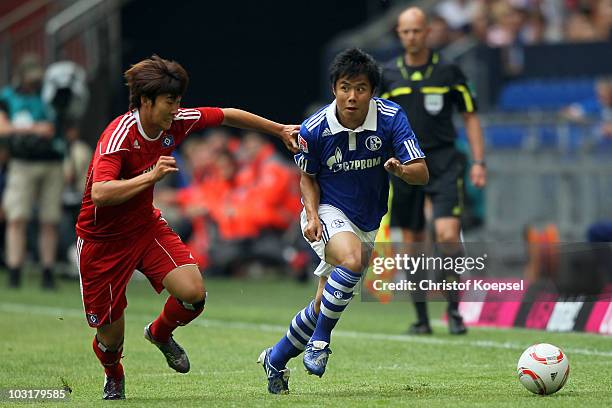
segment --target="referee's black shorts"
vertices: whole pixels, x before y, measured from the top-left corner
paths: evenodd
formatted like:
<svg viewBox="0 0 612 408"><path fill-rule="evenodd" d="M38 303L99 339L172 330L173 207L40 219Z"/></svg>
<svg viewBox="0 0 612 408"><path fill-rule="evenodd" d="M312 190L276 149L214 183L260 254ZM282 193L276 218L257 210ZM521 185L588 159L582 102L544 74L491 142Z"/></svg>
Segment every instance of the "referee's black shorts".
<svg viewBox="0 0 612 408"><path fill-rule="evenodd" d="M391 205L391 211L390 226L416 231L422 231L425 226L424 206L425 196L429 196L432 202L434 219L446 217L461 217L463 209L463 179L466 162L465 155L454 148L447 148L425 153L430 176L429 183L425 186L410 185L395 176L390 177L393 187L393 195Z"/></svg>

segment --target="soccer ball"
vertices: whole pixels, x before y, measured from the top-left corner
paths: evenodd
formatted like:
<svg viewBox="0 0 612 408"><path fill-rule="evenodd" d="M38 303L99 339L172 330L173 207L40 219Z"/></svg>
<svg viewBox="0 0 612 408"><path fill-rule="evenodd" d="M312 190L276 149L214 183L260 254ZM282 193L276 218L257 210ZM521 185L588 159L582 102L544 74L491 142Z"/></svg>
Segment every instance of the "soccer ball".
<svg viewBox="0 0 612 408"><path fill-rule="evenodd" d="M532 345L524 351L519 359L517 367L518 375L519 380L523 386L533 393L543 395L553 394L562 388L568 379L570 367L567 355L559 348L553 345L544 343Z"/></svg>

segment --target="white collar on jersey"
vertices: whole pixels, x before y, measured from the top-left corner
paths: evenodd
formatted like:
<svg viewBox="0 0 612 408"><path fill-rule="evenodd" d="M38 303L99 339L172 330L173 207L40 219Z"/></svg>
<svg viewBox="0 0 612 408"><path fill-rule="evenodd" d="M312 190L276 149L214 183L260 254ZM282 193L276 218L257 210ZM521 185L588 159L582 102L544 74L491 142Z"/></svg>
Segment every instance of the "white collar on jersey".
<svg viewBox="0 0 612 408"><path fill-rule="evenodd" d="M338 120L336 114L336 101L334 100L328 107L326 111L326 117L330 130L334 134L344 131L359 133L365 130L376 131L377 127L377 106L375 100L371 99L369 103L368 113L362 125L353 130L344 127Z"/></svg>
<svg viewBox="0 0 612 408"><path fill-rule="evenodd" d="M136 120L138 130L143 138L149 141L154 141L159 139L163 132L163 130L159 132L159 133L155 138L151 138L147 136L143 128L142 127L139 115L139 113L138 109L133 110L133 114Z"/></svg>

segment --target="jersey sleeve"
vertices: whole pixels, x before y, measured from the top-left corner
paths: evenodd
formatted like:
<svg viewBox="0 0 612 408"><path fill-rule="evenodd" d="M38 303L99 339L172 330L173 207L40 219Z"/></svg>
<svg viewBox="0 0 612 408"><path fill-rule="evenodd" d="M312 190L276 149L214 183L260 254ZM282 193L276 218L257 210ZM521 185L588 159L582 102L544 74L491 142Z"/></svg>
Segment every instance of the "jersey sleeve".
<svg viewBox="0 0 612 408"><path fill-rule="evenodd" d="M407 117L403 109L399 109L392 122L393 146L395 156L403 164L407 163L413 160L426 157L422 150L421 150L414 132L411 127Z"/></svg>
<svg viewBox="0 0 612 408"><path fill-rule="evenodd" d="M129 134L136 125L136 118L130 114L126 114L116 120L103 132L95 154L93 169L93 182L115 180L120 178L121 170L121 165L126 153L129 153Z"/></svg>
<svg viewBox="0 0 612 408"><path fill-rule="evenodd" d="M294 157L294 161L302 171L310 175L316 175L320 169L320 161L318 155L318 147L316 137L311 133L307 129L304 125L302 125L298 137L299 152Z"/></svg>
<svg viewBox="0 0 612 408"><path fill-rule="evenodd" d="M452 73L453 79L451 89L451 93L453 101L459 112L468 112L466 113L476 112L477 108L476 99L474 94L467 83L467 78L459 67L453 64L452 68L453 74Z"/></svg>
<svg viewBox="0 0 612 408"><path fill-rule="evenodd" d="M93 173L93 182L115 180L119 179L123 154L123 151L118 151L108 154L103 154L99 156L97 161L94 166Z"/></svg>
<svg viewBox="0 0 612 408"><path fill-rule="evenodd" d="M197 108L188 108L190 109L181 108L175 117L174 120L176 124L180 129L182 134L185 136L192 132L195 132L204 128L220 126L224 119L224 115L222 109L214 107L201 107Z"/></svg>

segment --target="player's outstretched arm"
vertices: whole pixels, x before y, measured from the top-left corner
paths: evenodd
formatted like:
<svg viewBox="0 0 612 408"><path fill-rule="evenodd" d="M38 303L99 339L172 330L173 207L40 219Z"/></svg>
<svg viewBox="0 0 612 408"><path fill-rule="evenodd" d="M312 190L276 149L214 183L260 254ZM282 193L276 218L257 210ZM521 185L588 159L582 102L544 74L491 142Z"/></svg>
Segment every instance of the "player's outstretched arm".
<svg viewBox="0 0 612 408"><path fill-rule="evenodd" d="M429 174L425 159L415 159L403 165L397 158L391 157L393 158L388 159L384 166L387 171L402 179L405 183L416 185L424 185L428 183L429 179Z"/></svg>
<svg viewBox="0 0 612 408"><path fill-rule="evenodd" d="M224 119L222 124L229 126L256 131L273 135L279 138L291 152L296 153L298 149L296 138L300 128L300 125L285 125L277 123L262 117L243 110L232 108L223 108Z"/></svg>
<svg viewBox="0 0 612 408"><path fill-rule="evenodd" d="M303 199L307 220L307 225L304 230L305 237L311 242L320 241L322 234L322 228L318 214L318 210L320 199L320 187L315 177L302 172L300 180L300 188Z"/></svg>
<svg viewBox="0 0 612 408"><path fill-rule="evenodd" d="M91 193L92 201L96 207L100 207L116 205L126 202L133 197L153 185L167 175L178 171L175 158L170 156L161 156L158 160L153 170L130 179L124 180L117 180L101 181L93 183Z"/></svg>

